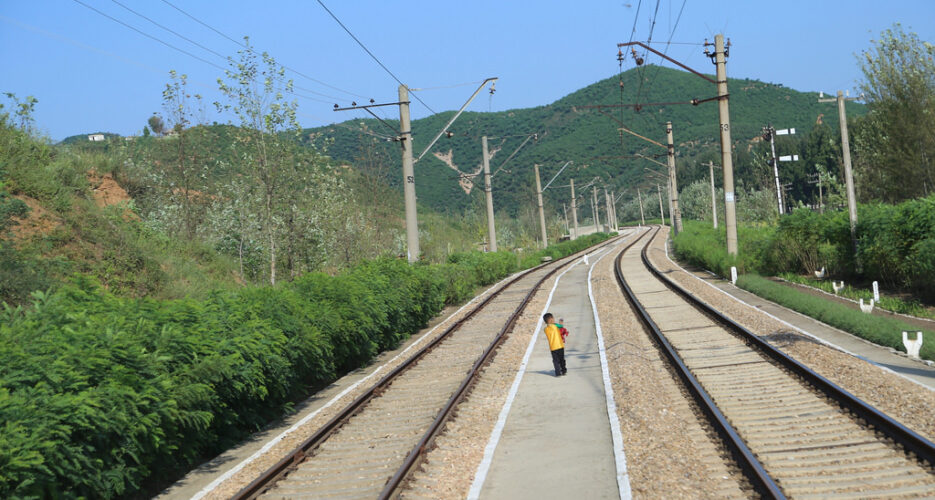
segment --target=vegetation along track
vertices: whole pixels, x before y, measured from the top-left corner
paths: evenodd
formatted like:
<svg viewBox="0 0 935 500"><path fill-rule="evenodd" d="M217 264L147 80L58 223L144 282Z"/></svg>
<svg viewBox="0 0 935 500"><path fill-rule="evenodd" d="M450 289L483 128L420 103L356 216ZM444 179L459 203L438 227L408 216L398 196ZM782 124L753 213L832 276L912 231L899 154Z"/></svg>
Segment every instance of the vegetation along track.
<svg viewBox="0 0 935 500"><path fill-rule="evenodd" d="M658 230L646 235L643 246L628 247L617 256L615 271L621 288L668 358L757 491L764 496L778 498L889 498L935 496L935 445L805 367L679 287L651 264L646 254L654 238L660 236Z"/></svg>
<svg viewBox="0 0 935 500"><path fill-rule="evenodd" d="M518 276L491 294L468 314L371 387L286 457L239 492L234 498L387 498L398 493L398 489L470 387L541 285L557 271L580 256L581 252L557 261L544 264ZM582 252L589 252L614 242L615 238Z"/></svg>

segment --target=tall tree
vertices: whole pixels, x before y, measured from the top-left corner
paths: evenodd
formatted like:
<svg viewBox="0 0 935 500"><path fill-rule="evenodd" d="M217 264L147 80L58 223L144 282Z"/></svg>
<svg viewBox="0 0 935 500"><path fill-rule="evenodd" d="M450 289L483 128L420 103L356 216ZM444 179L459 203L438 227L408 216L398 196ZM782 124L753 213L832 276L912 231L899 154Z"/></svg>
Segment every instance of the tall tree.
<svg viewBox="0 0 935 500"><path fill-rule="evenodd" d="M246 146L245 159L249 165L249 173L258 182L262 197L262 225L267 238L269 263L269 281L275 285L277 269L277 231L284 220L277 214L277 203L282 201L282 190L289 187L287 181L290 159L294 150L289 144L297 139L301 131L296 118L297 102L285 100L284 92L292 92L293 82L285 78L284 69L266 51L258 55L245 36L245 48L238 51L239 60L229 59L230 69L226 71L227 82L219 77L218 82L221 92L229 99L227 104L215 103L220 111L233 111L239 119L243 134L240 140Z"/></svg>
<svg viewBox="0 0 935 500"><path fill-rule="evenodd" d="M193 129L191 126L201 106L201 96L197 94L189 94L187 87L187 75L170 70L171 81L167 83L163 93L163 102L174 136L172 140L175 144L165 143L174 149L173 162L164 169L166 197L179 212L179 218L182 231L188 239L193 239L201 221L206 204L205 195L201 180L206 175L206 168L199 156L198 136L203 134L203 128Z"/></svg>
<svg viewBox="0 0 935 500"><path fill-rule="evenodd" d="M875 199L895 201L926 195L935 191L935 136L931 132L935 127L935 46L920 39L917 34L905 32L900 24L896 24L891 28L885 30L871 48L860 54L860 63L864 78L861 87L869 108L869 115L858 120L854 132L854 143L862 182L861 191Z"/></svg>

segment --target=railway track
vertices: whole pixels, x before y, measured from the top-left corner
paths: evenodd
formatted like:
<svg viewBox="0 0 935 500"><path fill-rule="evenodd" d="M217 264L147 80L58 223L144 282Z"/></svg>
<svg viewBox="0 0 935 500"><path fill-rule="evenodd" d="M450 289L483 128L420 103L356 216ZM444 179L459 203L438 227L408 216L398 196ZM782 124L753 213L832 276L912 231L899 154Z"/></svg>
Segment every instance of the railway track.
<svg viewBox="0 0 935 500"><path fill-rule="evenodd" d="M463 318L454 324L371 387L286 457L240 491L234 498L240 499L317 498L387 498L398 494L401 486L461 399L465 396L483 367L494 356L495 350L510 331L532 297L542 284L557 271L580 256L580 252L557 261L541 265L515 278L490 295ZM617 240L612 239L582 252L592 252Z"/></svg>
<svg viewBox="0 0 935 500"><path fill-rule="evenodd" d="M792 359L685 291L652 265L646 253L654 239L662 236L656 229L619 253L615 267L617 280L634 309L653 336L757 492L768 498L906 498L935 496L935 445Z"/></svg>

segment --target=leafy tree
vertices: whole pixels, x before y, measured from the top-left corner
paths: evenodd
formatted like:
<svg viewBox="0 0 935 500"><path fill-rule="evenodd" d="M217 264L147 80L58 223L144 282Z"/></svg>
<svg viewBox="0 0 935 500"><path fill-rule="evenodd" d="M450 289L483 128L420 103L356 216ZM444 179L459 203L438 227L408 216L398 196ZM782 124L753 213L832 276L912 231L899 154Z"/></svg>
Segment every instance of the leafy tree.
<svg viewBox="0 0 935 500"><path fill-rule="evenodd" d="M176 210L182 231L188 239L193 239L203 217L206 197L202 181L206 176L206 168L198 154L202 150L196 142L204 133L204 127L190 128L195 118L196 110L201 108L201 96L197 94L189 94L187 88L187 75L170 70L171 82L167 83L163 93L164 108L171 121L171 129L174 133L172 140L174 144L166 143L174 152L172 164L163 169L162 189L168 201Z"/></svg>
<svg viewBox="0 0 935 500"><path fill-rule="evenodd" d="M154 134L162 136L166 131L166 127L164 122L161 116L155 113L147 120L148 127Z"/></svg>
<svg viewBox="0 0 935 500"><path fill-rule="evenodd" d="M316 150L300 143L301 130L296 118L297 101L287 101L284 94L292 92L292 81L285 78L284 69L267 53L258 54L249 46L249 39L245 37L245 48L238 52L239 60L230 59L231 69L226 71L226 80L218 79L220 89L227 99L226 103L214 103L220 112L231 111L241 120L235 139L244 177L250 182L234 191L241 198L232 198L229 202L243 204L236 211L247 209L258 214L257 223L265 241L269 283L275 284L280 273L280 264L284 264L290 278L301 272L318 269L327 258L338 232L353 230L354 225L348 222L350 215L344 184ZM240 231L241 239L249 234Z"/></svg>
<svg viewBox="0 0 935 500"><path fill-rule="evenodd" d="M906 33L899 23L885 30L871 48L861 53L859 61L865 79L861 85L869 110L868 116L858 120L854 130L856 151L860 159L857 164L862 180L861 191L870 198L888 201L898 201L925 195L935 191L935 137L931 132L935 127L935 45L923 41L914 33Z"/></svg>
<svg viewBox="0 0 935 500"><path fill-rule="evenodd" d="M19 128L28 134L33 132L35 121L34 116L35 106L39 100L30 95L21 101L14 93L8 92L3 94L14 103L14 113L19 123Z"/></svg>

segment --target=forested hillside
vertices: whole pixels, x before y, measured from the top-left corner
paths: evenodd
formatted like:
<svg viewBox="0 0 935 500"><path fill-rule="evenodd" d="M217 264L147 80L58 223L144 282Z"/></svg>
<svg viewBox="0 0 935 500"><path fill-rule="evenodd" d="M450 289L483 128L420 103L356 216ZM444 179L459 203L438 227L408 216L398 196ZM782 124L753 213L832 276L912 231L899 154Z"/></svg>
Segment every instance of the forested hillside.
<svg viewBox="0 0 935 500"><path fill-rule="evenodd" d="M534 201L532 164L539 163L544 183L569 159L575 162L556 183L565 185L571 177L583 182L599 175L605 184L621 188L632 187L645 177L644 167L659 168L644 159L616 159L607 157L641 154L649 156L664 153L663 149L618 131L618 120L628 128L653 140L665 143L665 122L672 121L677 149L680 187L707 176L707 168L699 165L710 160L720 164L716 102L659 106L645 104L661 102L685 102L694 98L703 99L715 96L715 86L691 73L655 66L649 66L616 75L584 88L546 106L493 113L465 112L451 128L454 136L442 139L416 166L416 184L419 201L442 211L459 211L471 205L473 198L482 196L480 176L473 185L459 182L457 170L476 175L481 163L481 135L504 138L490 140L491 167L494 171L530 133L539 133L538 141L528 143L494 179L495 210L516 214L522 204ZM810 133L818 135L817 141L831 149L838 129L835 106L818 102L818 92L799 92L776 84L746 79L729 79L732 137L734 141L736 178L741 186L766 188L770 179L760 138L762 128L770 122L777 128L796 127L799 136L777 144L782 154L803 153ZM306 137L336 159L355 164L365 149L378 148L391 165L376 173L393 185L400 185L398 145L354 131L388 132L375 120L359 120L333 126L305 130ZM454 112L447 112L413 122L414 146L417 155ZM815 169L805 157L800 164L787 166L788 179L806 187L796 194L800 199L811 193L804 177ZM638 97L643 109L619 108L603 110L614 118L586 105L634 103ZM866 111L862 104L848 103L849 117L858 117ZM559 203L568 193L548 190L545 197Z"/></svg>

